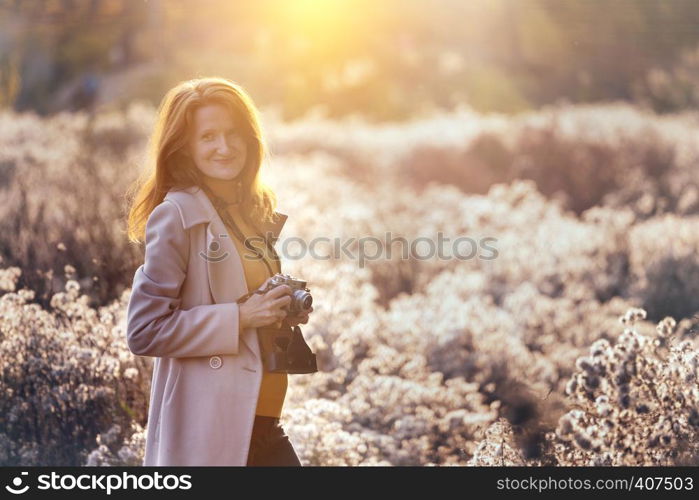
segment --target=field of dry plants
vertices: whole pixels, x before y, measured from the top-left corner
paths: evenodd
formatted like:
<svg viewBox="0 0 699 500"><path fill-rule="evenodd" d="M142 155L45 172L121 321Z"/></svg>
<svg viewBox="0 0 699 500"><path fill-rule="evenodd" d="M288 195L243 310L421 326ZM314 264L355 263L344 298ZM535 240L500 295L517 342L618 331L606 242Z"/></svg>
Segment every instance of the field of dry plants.
<svg viewBox="0 0 699 500"><path fill-rule="evenodd" d="M264 175L279 197L278 210L289 215L278 246L288 239L384 237L386 232L410 241L448 237L492 238L496 258L403 258L398 245L389 257L359 261L345 256L334 259L295 258L292 244L282 270L307 279L316 302L304 335L318 357L319 373L291 376L282 421L304 465L645 465L699 464L699 344L695 331L699 309L699 120L695 115L653 116L625 104L549 108L520 116L479 115L466 110L400 124L368 125L357 119L334 123L313 117L285 124L271 111L262 115L272 153ZM124 319L133 273L142 260L142 249L129 244L124 233L124 192L137 173L155 110L136 102L122 112L58 115L44 120L30 114L0 113L0 269L0 465L138 465L142 462L152 359L136 357L127 349Z"/></svg>

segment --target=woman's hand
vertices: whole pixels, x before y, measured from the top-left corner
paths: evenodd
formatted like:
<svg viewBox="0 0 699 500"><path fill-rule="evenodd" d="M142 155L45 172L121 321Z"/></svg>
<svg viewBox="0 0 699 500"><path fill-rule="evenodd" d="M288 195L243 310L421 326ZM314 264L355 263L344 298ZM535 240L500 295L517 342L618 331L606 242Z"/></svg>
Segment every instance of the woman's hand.
<svg viewBox="0 0 699 500"><path fill-rule="evenodd" d="M309 319L309 315L313 310L312 305L309 310L301 312L301 313L295 316L289 316L285 318L284 322L289 326L293 327L299 324L307 324Z"/></svg>
<svg viewBox="0 0 699 500"><path fill-rule="evenodd" d="M275 324L287 317L287 312L283 307L288 307L291 301L291 297L292 289L287 285L279 285L264 294L254 294L241 304L239 304L239 320L241 329L263 327ZM259 289L265 289L268 280Z"/></svg>

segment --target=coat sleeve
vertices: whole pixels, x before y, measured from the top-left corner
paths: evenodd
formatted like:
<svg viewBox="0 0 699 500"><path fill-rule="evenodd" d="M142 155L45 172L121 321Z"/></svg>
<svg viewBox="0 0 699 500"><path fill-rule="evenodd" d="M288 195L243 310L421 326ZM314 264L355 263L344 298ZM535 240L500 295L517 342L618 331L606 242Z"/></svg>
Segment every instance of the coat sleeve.
<svg viewBox="0 0 699 500"><path fill-rule="evenodd" d="M144 263L136 271L127 310L127 342L130 350L136 355L172 358L206 356L218 354L237 354L239 346L239 311L237 303L227 303L195 306L186 310L179 309L181 287L185 279L189 255L189 232L184 229L177 207L170 200L165 200L151 212L146 225Z"/></svg>

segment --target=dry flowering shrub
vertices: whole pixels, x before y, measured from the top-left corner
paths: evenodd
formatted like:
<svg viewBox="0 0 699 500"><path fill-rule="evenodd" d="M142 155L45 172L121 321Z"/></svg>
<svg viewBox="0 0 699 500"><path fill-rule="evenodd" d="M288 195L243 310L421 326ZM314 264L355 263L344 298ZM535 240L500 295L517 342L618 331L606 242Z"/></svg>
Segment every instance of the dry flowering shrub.
<svg viewBox="0 0 699 500"><path fill-rule="evenodd" d="M479 436L483 427L495 417L479 392L477 384L469 384L461 376L445 380L442 374L433 370L424 355L424 342L419 342L422 331L399 335L386 330L387 321L371 302L342 300L353 292L352 287L343 288L354 280L351 267L342 266L336 271L348 273L339 277L337 291L327 290L328 295L341 295L335 304L346 304L346 309L319 305L316 319L304 329L304 334L318 356L320 372L308 375L296 375L291 378L285 406L285 415L289 415L287 430L303 462L310 465L368 465L382 463L400 465L464 463L470 455L473 438ZM313 292L324 297L325 289L321 288ZM338 444L334 451L330 443Z"/></svg>
<svg viewBox="0 0 699 500"><path fill-rule="evenodd" d="M555 445L560 462L565 465L665 465L699 463L699 386L696 381L699 374L699 351L692 341L674 339L676 321L669 316L658 323L655 335L641 335L634 324L647 316L643 309L631 309L620 319L626 327L614 345L602 338L590 346L589 355L578 359L576 372L568 383L566 391L575 407L560 419L556 432L559 441Z"/></svg>
<svg viewBox="0 0 699 500"><path fill-rule="evenodd" d="M477 386L467 384L461 379L452 379L443 383L439 374L434 374L421 383L406 376L375 375L360 375L350 384L343 395L335 399L303 399L303 387L295 386L290 389L288 405L290 409L284 413L285 427L304 464L313 465L395 465L462 464L472 454L472 440L481 436L482 428L496 416L483 402L483 396L477 392Z"/></svg>
<svg viewBox="0 0 699 500"><path fill-rule="evenodd" d="M409 236L418 231L429 236L444 225L453 236L471 230L479 218L509 222L512 228L522 227L509 218L511 209L491 187L521 178L533 180L545 200L564 205L566 195L574 206L587 208L593 201L618 210L629 208L636 217L644 219L671 211L681 216L699 213L699 175L695 166L699 151L695 138L696 124L690 117L658 117L626 104L585 106L556 106L512 117L461 110L398 124L372 124L358 120L337 122L318 117L287 123L272 111L265 112L266 133L277 155L267 176L292 217L316 233L332 237L341 226L354 236L376 234L386 227ZM35 290L37 300L47 305L53 292L62 290L66 282L45 273L56 272L71 261L77 268L83 291L102 305L121 295L141 257L126 241L123 230L123 194L142 161L142 150L156 114L153 106L133 102L122 111L99 112L92 121L84 113L63 113L47 118L7 111L0 112L0 165L0 185L7 195L2 207L2 248L8 263L23 270L20 286ZM428 280L421 261L394 259L389 264L373 265L373 281L384 304L400 292L412 293ZM526 208L511 215L530 223L542 212L528 198ZM483 197L467 198L455 187L474 182ZM612 288L618 273L614 270L591 273L593 279L608 282ZM575 238L570 221L563 220L573 244L586 243L582 230ZM89 181L94 190L74 190L76 174ZM608 174L618 186L601 201L596 199L613 185L604 179ZM454 188L452 193L438 189L430 194L434 181ZM323 189L308 190L318 178L324 178ZM554 291L563 284L550 277ZM555 203L543 203L544 210L553 209ZM498 228L485 223L483 230L492 231ZM520 189L506 190L521 198ZM592 246L601 246L596 235Z"/></svg>
<svg viewBox="0 0 699 500"><path fill-rule="evenodd" d="M693 47L683 50L669 68L655 68L648 70L644 78L634 84L634 98L648 107L664 113L671 112L679 112L689 109L695 109L699 101L699 87L697 83L699 74L699 49Z"/></svg>
<svg viewBox="0 0 699 500"><path fill-rule="evenodd" d="M357 120L350 122L314 117L286 124L276 113L265 115L271 141L284 156L293 152L324 151L340 159L345 176L374 186L377 176L387 176L393 184L405 184L422 188L433 182L453 184L470 193L484 193L491 184L510 182L515 175L542 182L539 187L549 196L556 196L555 190L567 189L573 205L588 207L603 193L608 193L602 203L618 209L629 207L642 218L670 211L685 215L699 212L699 186L695 164L699 149L695 138L697 123L692 115L659 116L629 104L620 102L609 104L551 106L512 117L495 113L483 115L468 109L439 114L406 123L374 125ZM617 189L609 192L614 183Z"/></svg>
<svg viewBox="0 0 699 500"><path fill-rule="evenodd" d="M594 205L604 205L618 209L630 208L640 219L669 212L685 215L699 213L699 178L694 167L699 151L693 138L697 125L692 116L659 117L627 104L618 103L609 105L555 106L523 114L515 119L507 120L460 113L434 119L435 129L429 132L429 120L423 121L425 132L422 137L392 146L399 152L404 149L402 159L391 165L404 182L417 189L436 183L453 185L468 193L485 193L491 185L510 182L515 179L532 179L547 198L562 200L566 207L579 214Z"/></svg>
<svg viewBox="0 0 699 500"><path fill-rule="evenodd" d="M371 227L358 229L350 234L371 235L383 240L385 232L414 241L418 238L428 238L437 243L440 233L451 240L442 246L448 258L439 258L434 251L432 258L377 260L367 266L378 279L371 279L382 294L390 298L399 295L392 290L384 291L387 286L394 288L393 281L406 283L403 291L409 294L424 290L440 272L457 268L468 270L472 274L484 273L488 278L489 292L498 303L513 287L526 282L534 285L544 294L555 297L570 295L602 301L625 292L628 275L628 254L627 233L634 219L631 214L612 210L592 210L579 219L545 198L531 181L516 181L508 185L500 184L492 186L487 196L467 196L452 187L432 185L419 194L420 203L414 203L418 193L406 192L389 196L376 195L376 216L370 217ZM478 252L466 242L454 243L458 237L470 238L478 244ZM401 246L396 244L392 254L400 254ZM342 217L341 213L332 209L331 217ZM482 249L486 244L495 251Z"/></svg>
<svg viewBox="0 0 699 500"><path fill-rule="evenodd" d="M377 459L382 455L359 433L353 432L347 428L352 420L352 415L347 407L334 401L326 399L307 399L300 407L292 409L285 413L282 423L287 431L299 457L304 465L321 466L391 465L389 461Z"/></svg>
<svg viewBox="0 0 699 500"><path fill-rule="evenodd" d="M5 291L13 292L15 289L16 282L21 275L21 269L18 267L8 267L10 268L0 269L0 290Z"/></svg>
<svg viewBox="0 0 699 500"><path fill-rule="evenodd" d="M697 230L699 218L695 216L682 218L675 215L665 215L635 225L629 234L630 251L629 256L629 266L632 284L628 292L640 299L640 303L653 321L660 321L665 315L679 318L688 317L699 311L699 234Z"/></svg>
<svg viewBox="0 0 699 500"><path fill-rule="evenodd" d="M3 190L3 202L0 208L0 245L6 264L20 267L23 272L19 286L35 291L36 301L47 307L54 293L62 291L65 285L61 270L67 264L72 264L84 279L80 282L81 288L96 304L103 305L119 297L137 264L139 257L138 249L128 243L124 233L124 194L136 174L153 114L153 109L134 103L123 112L99 113L92 122L84 113L61 113L44 119L34 114L5 111L0 114L0 128L3 132L0 142L0 170L11 173L4 179L0 173L0 186ZM91 189L79 189L75 179L80 179L80 185Z"/></svg>
<svg viewBox="0 0 699 500"><path fill-rule="evenodd" d="M84 464L86 466L139 466L143 464L145 447L146 431L143 427L136 422L132 420L130 429L131 435L122 441L122 436L121 427L116 423L106 431L108 432L97 434L96 441L98 446L90 452Z"/></svg>
<svg viewBox="0 0 699 500"><path fill-rule="evenodd" d="M4 465L75 465L83 463L87 450L94 447L96 436L116 424L122 429L130 430L132 421L143 421L147 403L149 381L147 366L128 351L121 321L126 303L122 300L97 310L90 308L76 281L68 280L65 291L55 294L50 301L54 311L47 311L31 301L35 292L24 289L0 295L0 350L3 360L0 380L0 438L1 443L0 462ZM123 434L114 437L123 440Z"/></svg>
<svg viewBox="0 0 699 500"><path fill-rule="evenodd" d="M517 466L532 465L523 457L521 448L516 444L511 424L505 418L500 418L488 427L486 431L485 437L477 446L475 452L467 465L472 466Z"/></svg>

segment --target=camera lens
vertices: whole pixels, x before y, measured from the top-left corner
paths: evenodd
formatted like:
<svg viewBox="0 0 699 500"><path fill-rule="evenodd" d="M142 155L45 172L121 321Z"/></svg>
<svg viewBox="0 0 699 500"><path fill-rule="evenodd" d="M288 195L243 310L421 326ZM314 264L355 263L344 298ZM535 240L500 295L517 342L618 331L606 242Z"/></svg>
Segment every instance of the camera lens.
<svg viewBox="0 0 699 500"><path fill-rule="evenodd" d="M307 293L307 296L302 299L302 301L303 309L306 310L310 309L311 305L312 305L313 299L311 295Z"/></svg>
<svg viewBox="0 0 699 500"><path fill-rule="evenodd" d="M313 301L312 296L306 291L296 290L293 295L293 300L295 308L298 310L304 311L310 309Z"/></svg>

